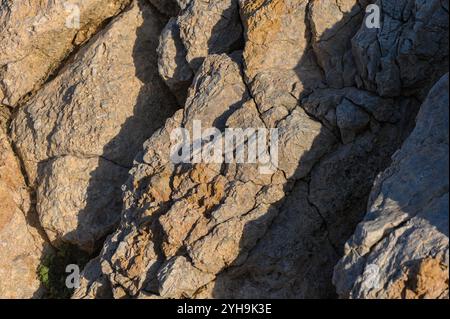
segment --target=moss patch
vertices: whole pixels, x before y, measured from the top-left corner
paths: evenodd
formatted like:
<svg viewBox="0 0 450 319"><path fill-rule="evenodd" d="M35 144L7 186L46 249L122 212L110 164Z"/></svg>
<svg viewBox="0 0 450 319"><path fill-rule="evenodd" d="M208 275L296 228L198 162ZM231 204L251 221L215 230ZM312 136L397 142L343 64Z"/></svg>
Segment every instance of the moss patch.
<svg viewBox="0 0 450 319"><path fill-rule="evenodd" d="M70 264L75 264L79 266L81 271L90 259L90 256L86 252L79 250L76 246L65 244L60 247L53 253L46 255L43 259L40 266L38 268L38 276L41 282L47 291L44 298L55 299L67 299L71 297L73 290L66 287L65 281L67 276L69 275L66 271L66 266Z"/></svg>

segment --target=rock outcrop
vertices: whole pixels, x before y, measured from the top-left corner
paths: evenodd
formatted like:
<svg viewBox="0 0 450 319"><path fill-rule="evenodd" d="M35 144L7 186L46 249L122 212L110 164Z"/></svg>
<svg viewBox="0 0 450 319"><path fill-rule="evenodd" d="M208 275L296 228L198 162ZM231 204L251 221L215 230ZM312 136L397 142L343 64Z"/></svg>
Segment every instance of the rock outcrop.
<svg viewBox="0 0 450 319"><path fill-rule="evenodd" d="M177 106L174 99L158 75L156 50L160 33L165 21L157 11L143 1L137 1L93 38L73 57L73 61L54 79L43 87L34 97L18 110L13 122L12 138L23 161L31 183L37 187L37 209L41 223L52 242L57 245L62 241L78 245L82 249L92 252L101 238L110 232L119 220L121 208L121 185L126 179L134 157L141 148L144 141L172 115Z"/></svg>
<svg viewBox="0 0 450 319"><path fill-rule="evenodd" d="M37 219L30 203L30 195L20 168L19 161L15 156L4 128L0 126L0 298L4 299L15 298L38 298L43 296L44 290L38 278L37 272L43 255L49 247L39 230Z"/></svg>
<svg viewBox="0 0 450 319"><path fill-rule="evenodd" d="M359 85L382 96L418 95L423 99L437 79L448 70L448 15L449 5L448 1L433 0L423 2L410 0L394 1L376 1L381 11L382 21L380 28L367 28L362 26L351 42L358 71L356 79Z"/></svg>
<svg viewBox="0 0 450 319"><path fill-rule="evenodd" d="M177 97L180 103L184 104L187 94L187 90L191 83L195 72L200 68L204 59L211 54L231 53L243 46L242 31L242 26L240 22L238 0L224 0L210 1L201 0L197 1L178 1L179 6L183 9L178 17L171 19L162 34L159 49L159 69L162 77Z"/></svg>
<svg viewBox="0 0 450 319"><path fill-rule="evenodd" d="M69 243L92 256L83 271L80 287L75 290L72 298L448 298L448 74L448 7L448 0L132 0L37 2L4 0L0 5L0 245L0 297L41 297L43 292L34 272L47 250L46 238L57 251ZM18 284L18 270L28 275L27 283Z"/></svg>
<svg viewBox="0 0 450 319"><path fill-rule="evenodd" d="M13 107L28 95L39 89L43 82L57 70L63 60L78 47L89 39L91 35L101 28L106 20L114 16L122 10L129 4L131 0L111 0L105 1L101 0L69 1L27 1L23 0L15 1L7 0L2 2L0 13L0 103Z"/></svg>
<svg viewBox="0 0 450 319"><path fill-rule="evenodd" d="M353 237L345 245L345 254L335 269L334 280L338 292L342 297L363 298L448 298L449 270L449 155L448 151L449 133L449 80L447 74L434 86L421 108L414 131L394 156L392 165L377 178L371 194L367 213L364 219L358 226Z"/></svg>

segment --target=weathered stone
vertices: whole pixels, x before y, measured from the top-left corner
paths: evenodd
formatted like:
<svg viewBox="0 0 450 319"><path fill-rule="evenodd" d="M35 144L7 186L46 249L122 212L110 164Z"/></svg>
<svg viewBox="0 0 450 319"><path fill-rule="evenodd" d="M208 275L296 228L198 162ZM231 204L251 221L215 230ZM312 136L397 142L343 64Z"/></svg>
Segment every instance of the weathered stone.
<svg viewBox="0 0 450 319"><path fill-rule="evenodd" d="M215 0L214 2L206 0L196 0L190 2L182 12L177 21L181 31L180 33L182 41L187 51L186 58L192 68L195 72L199 69L204 59L210 54L232 53L243 45L242 38L242 27L240 22L238 0Z"/></svg>
<svg viewBox="0 0 450 319"><path fill-rule="evenodd" d="M272 108L282 107L290 112L298 103L298 99L303 92L321 85L322 77L320 69L314 59L314 55L308 39L309 27L305 23L307 15L308 1L281 1L277 0L265 1L258 1L240 0L241 13L245 29L245 37L246 41L244 53L246 80L261 113L265 113Z"/></svg>
<svg viewBox="0 0 450 319"><path fill-rule="evenodd" d="M37 189L37 206L40 222L53 244L59 245L63 242L71 243L79 246L88 251L94 251L100 239L113 230L118 221L118 213L122 204L120 186L126 179L128 175L128 170L100 157L82 158L68 155L51 159L40 165L41 175Z"/></svg>
<svg viewBox="0 0 450 319"><path fill-rule="evenodd" d="M51 74L56 71L64 59L80 45L85 42L102 26L103 22L114 16L126 7L130 0L114 0L105 2L101 0L67 1L40 1L8 0L2 2L0 6L0 102L10 106L14 106L29 93L36 91Z"/></svg>
<svg viewBox="0 0 450 319"><path fill-rule="evenodd" d="M179 13L180 9L180 5L179 4L180 0L150 0L150 3L155 6L158 10L160 12L167 15L171 16L175 16Z"/></svg>
<svg viewBox="0 0 450 319"><path fill-rule="evenodd" d="M335 136L322 126L320 122L312 121L301 108L297 108L286 119L280 122L279 126L279 167L285 174L289 178L299 179L307 176L318 159L319 159L330 151L336 141Z"/></svg>
<svg viewBox="0 0 450 319"><path fill-rule="evenodd" d="M336 107L336 117L337 125L340 130L342 139L345 144L352 142L355 138L356 134L365 128L370 122L370 118L367 113L363 111L357 106L345 98L344 101Z"/></svg>
<svg viewBox="0 0 450 319"><path fill-rule="evenodd" d="M268 177L261 176L252 164L230 164L224 171L219 164L202 164L174 166L170 158L169 150L174 142L170 140L170 131L180 126L192 132L194 120L199 120L205 128L214 126L223 131L227 127L245 128L254 125L260 128L266 128L243 82L238 52L230 57L226 55L212 55L207 58L195 78L183 113L179 113L166 123L166 127L155 135L147 142L142 160L138 161L132 171L132 177L125 193L125 210L130 212L125 219L130 227L123 224L116 233L114 241L107 244L101 261L108 265L106 272L114 286L119 283L131 295L138 295L142 290L168 297L195 296L200 293L202 287L212 282L216 274L233 265L242 264L251 250L265 233L271 222L279 211L271 205L283 198L286 179L281 171L271 173ZM319 150L303 158L302 152L307 152L316 136L322 134L321 125L311 119L300 109L292 114L294 137L288 137L288 128L284 140L298 147L300 156L282 161L287 174L304 162L303 175L307 174L315 160L324 154L333 142L332 134ZM118 256L129 256L141 244L127 239L136 236L136 228L155 244L161 244L162 255L158 255L138 265L147 277L138 283L133 279L135 275L126 270L126 263L117 264L113 260L120 260ZM185 265L182 272L185 280L180 282L180 263ZM116 278L119 271L125 278ZM168 262L161 265L161 259Z"/></svg>
<svg viewBox="0 0 450 319"><path fill-rule="evenodd" d="M45 291L40 282L37 274L40 263L49 248L38 229L38 223L31 206L29 193L17 159L12 150L4 129L0 127L0 298L8 299L13 298L37 298L42 297Z"/></svg>
<svg viewBox="0 0 450 319"><path fill-rule="evenodd" d="M414 131L395 155L391 166L379 176L372 190L366 216L358 226L353 236L346 244L344 256L336 267L334 275L334 283L339 294L344 297L361 298L448 298L448 265L449 261L448 196L449 185L448 154L449 125L448 120L449 87L448 73L434 86L421 108ZM367 275L371 268L376 270L371 276Z"/></svg>
<svg viewBox="0 0 450 319"><path fill-rule="evenodd" d="M196 287L202 287L214 279L212 274L205 273L193 267L191 263L187 261L185 257L175 257L162 267L158 274L158 278L160 283L160 296L166 298L171 298L192 297L198 288ZM190 276L186 276L187 272Z"/></svg>
<svg viewBox="0 0 450 319"><path fill-rule="evenodd" d="M1 129L5 132L9 131L8 130L8 125L10 118L11 114L10 110L8 108L1 105L0 106L0 129Z"/></svg>
<svg viewBox="0 0 450 319"><path fill-rule="evenodd" d="M329 298L334 297L333 289L330 281L333 267L338 257L335 252L332 244L327 237L326 226L322 218L308 202L308 185L304 182L298 182L281 206L279 215L274 221L269 230L252 250L243 266L231 268L218 276L212 286L207 288L201 297L216 298L246 298L250 296L254 298Z"/></svg>
<svg viewBox="0 0 450 319"><path fill-rule="evenodd" d="M109 294L116 298L325 298L336 297L332 282L333 269L344 250L344 245L364 216L371 189L378 174L390 165L392 156L412 130L412 124L421 101L421 88L402 89L400 94L383 94L361 82L360 56L355 58L353 54L362 54L354 46L364 27L363 12L369 1L338 1L240 0L239 5L246 40L244 52L234 52L229 40L234 37L235 1L206 2L193 0L177 19L171 21L162 37L159 53L160 73L169 85L183 83L175 71L188 64L195 72L184 106L144 143L144 150L136 157L124 190L121 224L113 235L106 240L101 254L88 269L98 269L94 277L86 278L75 296L93 298L97 287L109 287ZM192 154L174 154L173 130L184 128L192 135L196 119L205 128L217 128L221 138L227 128L275 128L279 129L278 164L270 163L270 171L260 172L263 165L252 163L222 163L192 162ZM407 276L397 278L391 297L414 276L414 288L407 291L408 296L441 297L446 266L445 260L427 256L411 267L402 268ZM397 259L388 253L407 247L420 251L416 245L407 246L410 241L432 245L421 237L429 228L418 222L413 228L416 233L404 241L388 240L383 244L385 255L377 255L388 266ZM215 30L210 26L221 16L203 17L208 13L222 12L229 3L231 17ZM360 262L341 278L360 275L362 283L372 275L371 266L362 271ZM437 256L448 256L448 247L434 237ZM211 143L200 143L194 147L198 154L210 149ZM208 45L222 39L220 53ZM444 211L439 201L429 211ZM174 162L173 154L183 158L187 163ZM248 151L250 136L241 147ZM414 187L421 182L415 172ZM415 24L408 24L404 31L408 33ZM351 254L349 258L356 261L359 256ZM175 38L179 27L181 41ZM186 29L193 37L186 40ZM263 153L270 149L267 140ZM349 279L346 284L359 286ZM414 254L408 248L405 254Z"/></svg>
<svg viewBox="0 0 450 319"><path fill-rule="evenodd" d="M382 20L380 28L367 28L364 23L352 41L352 46L358 71L357 80L360 86L364 86L367 90L375 92L382 96L394 96L414 94L424 98L433 84L448 70L448 37L449 33L448 10L448 5L447 1L434 0L430 1L404 0L400 1L394 0L385 0L374 2L380 7Z"/></svg>
<svg viewBox="0 0 450 319"><path fill-rule="evenodd" d="M179 104L183 105L187 96L187 91L192 82L194 74L186 59L187 52L180 38L180 30L176 19L172 18L162 32L158 49L158 63L159 73L173 93L176 95Z"/></svg>
<svg viewBox="0 0 450 319"><path fill-rule="evenodd" d="M86 265L82 273L80 286L85 288L76 291L72 297L74 299L90 299L94 298L101 299L107 299L112 297L110 284L106 277L102 273L101 267L99 263L99 258L94 258Z"/></svg>
<svg viewBox="0 0 450 319"><path fill-rule="evenodd" d="M156 11L143 1L134 1L130 9L115 19L76 54L69 66L41 90L19 111L13 122L12 136L30 178L31 183L38 186L37 209L44 227L53 241L70 241L91 252L96 242L110 231L119 218L121 208L120 193L121 184L126 180L126 172L145 141L177 107L174 99L158 75L156 49L164 22Z"/></svg>
<svg viewBox="0 0 450 319"><path fill-rule="evenodd" d="M359 3L366 1L350 0L336 0L332 1L309 1L308 22L310 25L311 38L312 44L317 61L324 72L326 82L329 87L338 88L353 86L355 82L356 67L353 58L351 40L358 30L364 17L364 7Z"/></svg>

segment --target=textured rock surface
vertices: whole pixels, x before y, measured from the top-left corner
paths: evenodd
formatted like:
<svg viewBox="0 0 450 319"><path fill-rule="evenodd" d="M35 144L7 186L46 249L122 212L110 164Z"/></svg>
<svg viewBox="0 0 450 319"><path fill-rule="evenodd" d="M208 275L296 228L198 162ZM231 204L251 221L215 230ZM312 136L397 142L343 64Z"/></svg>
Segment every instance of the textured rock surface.
<svg viewBox="0 0 450 319"><path fill-rule="evenodd" d="M215 1L201 0L190 1L178 18L178 23L180 27L180 34L187 51L186 59L195 72L199 69L205 57L210 54L229 53L239 48L242 44L242 26L240 22L238 0L217 0Z"/></svg>
<svg viewBox="0 0 450 319"><path fill-rule="evenodd" d="M74 57L72 62L52 81L36 94L18 113L14 120L12 137L23 160L31 182L37 186L37 208L42 225L53 242L67 241L78 245L82 248L91 251L98 240L109 232L118 220L121 207L121 184L126 180L127 172L142 144L175 110L175 104L172 97L158 76L156 50L163 23L157 12L143 1L138 1L97 35Z"/></svg>
<svg viewBox="0 0 450 319"><path fill-rule="evenodd" d="M75 293L76 298L96 297L96 288L108 286L113 297L160 298L254 298L281 297L314 298L335 297L335 291L331 281L334 266L344 251L344 244L364 215L370 191L377 174L389 166L391 156L400 146L411 130L423 88L407 92L418 97L388 96L361 84L362 74L356 64L366 52L355 51L355 37L365 32L363 28L365 1L241 1L239 5L244 29L245 49L231 54L229 47L216 56L206 49L204 38L186 41L186 25L208 36L203 21L187 20L204 1L196 1L167 26L160 45L160 72L166 81L182 82L175 71L185 69L187 62L196 73L183 110L178 112L145 143L144 152L137 157L125 190L121 226L107 239L100 255L86 271L98 269L97 276L85 275L83 287ZM170 160L171 132L181 126L192 133L193 120L201 120L204 127L214 126L223 132L225 128L279 128L279 165L268 174L261 174L256 164L175 164ZM218 29L211 40L235 34L236 27L229 23ZM432 68L446 69L448 52ZM419 268L426 272L436 264L426 261ZM449 16L436 6L436 15ZM439 72L434 72L430 80L437 80ZM219 1L217 7L229 2Z"/></svg>
<svg viewBox="0 0 450 319"><path fill-rule="evenodd" d="M393 96L413 94L419 95L424 98L433 84L448 70L448 15L449 5L448 1L435 0L427 1L412 0L392 1L382 0L375 2L380 8L382 13L381 29L374 28L370 29L363 26L352 40L352 46L358 71L357 82L369 90L376 92L382 96Z"/></svg>
<svg viewBox="0 0 450 319"><path fill-rule="evenodd" d="M173 93L175 94L180 104L183 105L186 99L188 89L192 82L194 76L193 72L186 59L187 52L180 36L180 29L178 24L176 18L172 18L162 32L158 49L158 65L159 73Z"/></svg>
<svg viewBox="0 0 450 319"><path fill-rule="evenodd" d="M180 9L180 1L182 6L183 4L183 0L149 0L151 4L155 6L161 13L171 16L175 16L179 13Z"/></svg>
<svg viewBox="0 0 450 319"><path fill-rule="evenodd" d="M16 258L10 231L35 226L58 248L65 241L91 253L93 258L84 268L80 286L72 298L130 298L147 299L176 298L448 298L448 105L448 76L431 88L448 70L448 0L171 0L83 1L80 30L66 30L63 4L5 0L1 4L0 25L0 123L8 164L18 158L22 167L0 163L0 196L7 196L0 204L0 239L5 237L0 256ZM366 6L375 3L381 10L379 29L365 23L372 17ZM225 135L239 129L246 135L234 145L223 145ZM0 276L15 276L15 270L2 261ZM188 155L179 142L187 136L194 152ZM41 295L37 285L31 284L22 296ZM11 227L1 228L3 221L15 215L28 217L14 220ZM11 296L20 292L11 282L2 293ZM33 210L38 212L39 223L30 225ZM32 238L19 236L20 250L23 242ZM194 135L201 123L202 136ZM251 150L257 140L259 149Z"/></svg>
<svg viewBox="0 0 450 319"><path fill-rule="evenodd" d="M191 83L195 72L199 69L205 57L211 54L230 53L242 46L242 27L240 22L238 0L218 0L213 2L201 0L199 1L178 1L179 6L183 9L180 15L176 18L171 19L162 33L158 50L160 74L177 97L180 103L184 104L187 94L187 90Z"/></svg>
<svg viewBox="0 0 450 319"><path fill-rule="evenodd" d="M447 73L433 88L421 108L414 131L394 157L392 165L378 177L371 195L366 216L358 226L353 237L346 244L345 255L336 267L334 277L334 282L340 295L344 297L363 298L448 298L449 264L449 216L448 212L449 198L449 156L448 152L449 132L448 114L449 110L449 81ZM374 266L377 271L370 276L370 268Z"/></svg>
<svg viewBox="0 0 450 319"><path fill-rule="evenodd" d="M7 0L1 2L0 9L0 103L11 106L15 106L19 100L29 93L37 90L40 86L58 67L63 60L75 49L99 29L104 21L115 15L128 4L130 0L94 0L76 1L72 0L66 1L43 1ZM77 22L76 13L80 14Z"/></svg>
<svg viewBox="0 0 450 319"><path fill-rule="evenodd" d="M359 0L347 1L313 1L309 3L308 20L310 24L311 40L313 49L318 63L323 71L327 84L331 87L353 86L355 83L355 64L352 53L352 47L351 42L347 40L352 38L363 21L364 11L364 7L369 1Z"/></svg>
<svg viewBox="0 0 450 319"><path fill-rule="evenodd" d="M37 270L45 249L48 248L43 238L36 228L37 223L31 210L29 193L20 169L19 163L12 150L4 129L0 127L0 298L39 298L44 294L37 276Z"/></svg>

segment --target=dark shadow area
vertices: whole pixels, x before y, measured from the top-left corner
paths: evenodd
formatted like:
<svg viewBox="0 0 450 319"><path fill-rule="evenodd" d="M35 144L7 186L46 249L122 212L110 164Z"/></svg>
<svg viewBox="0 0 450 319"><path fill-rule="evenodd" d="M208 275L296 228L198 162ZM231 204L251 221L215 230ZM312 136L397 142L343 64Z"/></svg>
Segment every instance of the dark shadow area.
<svg viewBox="0 0 450 319"><path fill-rule="evenodd" d="M230 1L230 7L223 11L221 18L213 28L211 33L212 35L208 42L208 55L225 53L230 54L236 51L244 50L245 42L243 28L239 15L235 15L239 10L237 1ZM231 24L233 31L241 30L240 36L235 39L237 32L229 32L230 26ZM221 45L224 43L229 46ZM204 61L198 61L201 63Z"/></svg>
<svg viewBox="0 0 450 319"><path fill-rule="evenodd" d="M349 239L365 215L369 196L376 176L390 165L392 155L398 150L413 128L416 114L419 106L417 102L400 98L395 101L401 116L397 123L379 123L375 121L350 144L338 141L331 152L321 158L314 166L308 176L300 180L288 182L284 189L286 196L271 207L266 215L245 225L240 244L240 255L236 258L236 262L216 277L213 293L214 298L315 298L337 298L336 292L332 282L333 268L342 256L345 242ZM298 79L303 85L308 95L318 89L317 81L312 81L307 71L312 69L312 61L321 69L325 86L342 89L342 99L344 99L346 86L338 86L328 82L327 70L318 65L313 47L310 21L306 21L309 31L307 35L309 46L296 68ZM325 136L336 135L340 141L340 134L336 124L330 125L328 119L311 110L306 110L311 118L323 124L320 134L316 137L311 149L303 155L298 164L298 171L315 150L323 148L322 141ZM340 36L329 36L338 34L345 23L341 21L323 33L326 39L314 39L318 41L327 40L330 47L334 45L342 47ZM266 224L270 220L268 229L255 245L252 241ZM347 38L346 49L351 50L351 38ZM299 103L300 107L308 96L300 96ZM356 18L344 15L343 21ZM341 52L344 57L352 52ZM363 14L358 19L362 22ZM332 107L337 108L338 102Z"/></svg>

